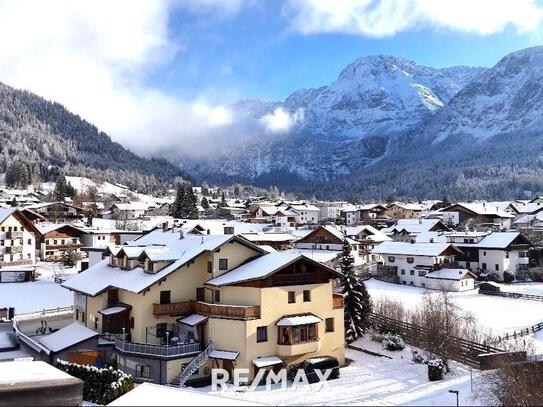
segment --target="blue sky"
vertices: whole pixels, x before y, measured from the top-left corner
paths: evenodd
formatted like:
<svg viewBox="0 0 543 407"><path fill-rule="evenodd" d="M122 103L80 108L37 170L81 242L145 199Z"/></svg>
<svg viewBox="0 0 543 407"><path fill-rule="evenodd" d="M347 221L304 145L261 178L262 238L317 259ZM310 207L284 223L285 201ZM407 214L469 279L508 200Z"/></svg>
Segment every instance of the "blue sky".
<svg viewBox="0 0 543 407"><path fill-rule="evenodd" d="M246 98L262 98L268 100L282 100L295 90L301 88L322 86L334 80L341 69L358 57L376 54L389 54L414 60L418 63L435 67L444 67L456 65L492 66L502 57L512 51L539 44L541 39L537 32L518 32L516 28L510 26L489 35L441 28L417 27L395 35L378 38L342 32L305 34L289 29L288 21L282 13L282 3L278 1L242 8L233 16L204 15L182 9L175 10L170 17L169 26L172 37L186 45L170 63L151 73L148 79L153 85L186 98L194 98L202 95L216 103L227 103Z"/></svg>
<svg viewBox="0 0 543 407"><path fill-rule="evenodd" d="M251 98L282 100L296 89L330 84L347 64L359 57L375 54L390 54L407 58L428 66L441 67L461 64L491 66L509 52L543 42L543 0L114 0L56 0L50 3L39 0L0 0L0 38L10 40L0 41L0 81L15 87L25 89L62 104L108 133L113 139L143 155L183 148L199 152L209 150L209 145L239 143L240 118L228 105L234 101ZM288 112L283 111L257 121L272 122L270 128L288 129L293 119ZM250 136L266 136L264 127L263 133Z"/></svg>

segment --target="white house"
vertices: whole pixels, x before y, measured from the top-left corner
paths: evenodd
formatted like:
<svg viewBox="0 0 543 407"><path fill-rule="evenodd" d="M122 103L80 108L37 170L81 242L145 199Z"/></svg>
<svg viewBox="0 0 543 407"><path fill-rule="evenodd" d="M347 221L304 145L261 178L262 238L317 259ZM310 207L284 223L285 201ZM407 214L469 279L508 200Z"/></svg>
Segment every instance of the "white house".
<svg viewBox="0 0 543 407"><path fill-rule="evenodd" d="M387 281L407 285L429 288L435 288L438 283L435 279L444 279L446 275L450 276L450 273L439 273L430 275L431 282L428 280L427 275L438 270L445 269L459 269L455 267L455 257L462 253L459 249L453 245L448 243L416 243L394 242L383 242L372 252L383 256L383 264L378 267L377 278ZM443 285L446 287L449 283ZM459 289L464 287L460 285Z"/></svg>
<svg viewBox="0 0 543 407"><path fill-rule="evenodd" d="M457 257L459 264L466 268L480 273L493 274L500 280L504 281L504 273L507 272L516 277L520 273L528 269L529 261L528 250L531 246L531 242L519 232L494 232L489 234L462 238L456 237L457 242L455 244L463 253Z"/></svg>
<svg viewBox="0 0 543 407"><path fill-rule="evenodd" d="M474 289L474 285L476 276L468 270L464 269L441 269L433 271L426 274L424 283L426 288L447 291L466 291Z"/></svg>
<svg viewBox="0 0 543 407"><path fill-rule="evenodd" d="M345 225L354 225L360 222L360 212L358 206L354 205L347 205L341 209L341 214L345 221Z"/></svg>
<svg viewBox="0 0 543 407"><path fill-rule="evenodd" d="M318 223L320 216L320 209L314 205L303 203L301 204L293 204L289 205L286 209L288 211L293 211L296 215L296 223L299 225L310 224L314 224Z"/></svg>

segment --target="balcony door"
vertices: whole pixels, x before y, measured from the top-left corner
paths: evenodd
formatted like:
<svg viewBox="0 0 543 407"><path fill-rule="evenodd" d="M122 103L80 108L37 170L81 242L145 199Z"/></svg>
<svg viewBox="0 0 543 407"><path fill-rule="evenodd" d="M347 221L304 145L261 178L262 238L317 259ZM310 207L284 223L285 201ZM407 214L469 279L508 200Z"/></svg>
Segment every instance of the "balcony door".
<svg viewBox="0 0 543 407"><path fill-rule="evenodd" d="M170 304L171 302L171 291L169 290L165 291L160 291L160 304Z"/></svg>
<svg viewBox="0 0 543 407"><path fill-rule="evenodd" d="M116 305L119 303L118 296L118 289L109 289L108 292L108 307L111 307Z"/></svg>

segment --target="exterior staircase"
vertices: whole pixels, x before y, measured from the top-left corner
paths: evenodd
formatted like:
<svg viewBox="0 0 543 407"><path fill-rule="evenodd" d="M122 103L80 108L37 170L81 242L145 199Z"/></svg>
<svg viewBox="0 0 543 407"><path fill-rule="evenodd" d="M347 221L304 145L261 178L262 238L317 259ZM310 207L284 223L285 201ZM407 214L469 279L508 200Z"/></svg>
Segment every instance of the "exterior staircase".
<svg viewBox="0 0 543 407"><path fill-rule="evenodd" d="M170 384L180 387L183 387L189 378L204 364L205 364L209 357L209 355L215 348L213 342L210 342L207 347L190 362L181 373L179 377L175 382Z"/></svg>

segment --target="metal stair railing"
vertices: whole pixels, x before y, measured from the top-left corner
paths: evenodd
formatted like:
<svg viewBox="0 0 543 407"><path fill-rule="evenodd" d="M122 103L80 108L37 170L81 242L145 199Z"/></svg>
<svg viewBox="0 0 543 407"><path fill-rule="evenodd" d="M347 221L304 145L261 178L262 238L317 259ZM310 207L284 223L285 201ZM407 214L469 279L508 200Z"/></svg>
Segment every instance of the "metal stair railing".
<svg viewBox="0 0 543 407"><path fill-rule="evenodd" d="M185 368L181 373L179 377L179 387L184 387L186 382L198 369L201 366L208 360L210 354L215 348L213 342L209 342L209 343L205 350L196 356Z"/></svg>

